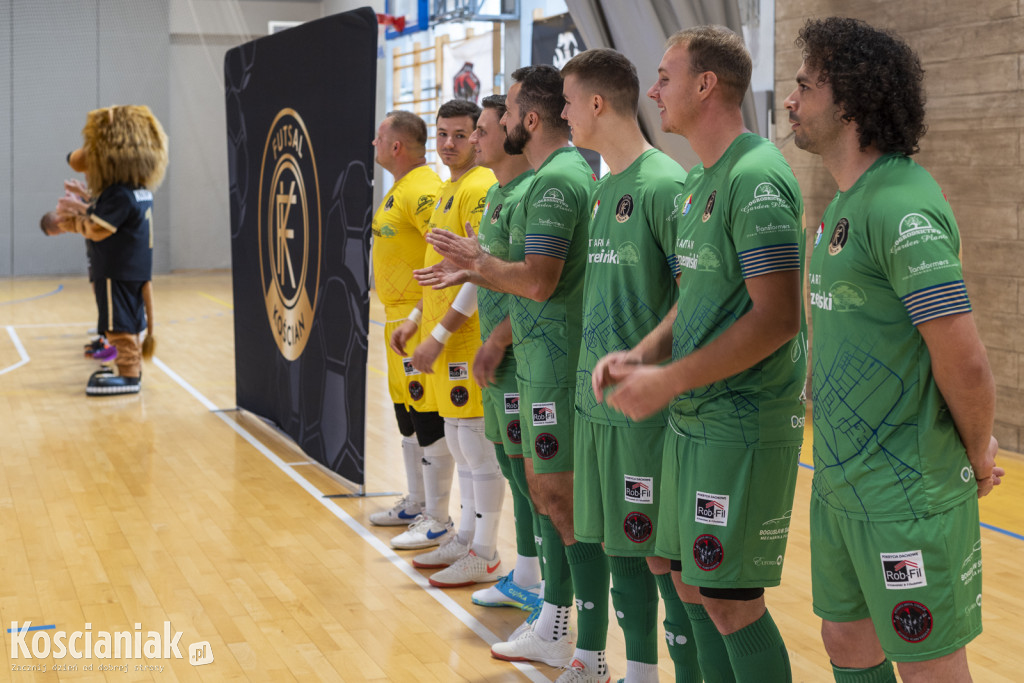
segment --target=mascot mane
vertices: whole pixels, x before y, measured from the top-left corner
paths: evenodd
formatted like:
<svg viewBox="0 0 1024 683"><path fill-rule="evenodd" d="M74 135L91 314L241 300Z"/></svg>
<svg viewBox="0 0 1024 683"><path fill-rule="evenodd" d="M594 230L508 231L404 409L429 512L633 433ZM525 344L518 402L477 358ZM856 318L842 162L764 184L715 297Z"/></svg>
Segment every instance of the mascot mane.
<svg viewBox="0 0 1024 683"><path fill-rule="evenodd" d="M155 190L163 179L168 161L168 146L167 137L160 123L146 105L119 105L90 111L83 129L85 170L89 188L95 197L109 186L119 183Z"/></svg>

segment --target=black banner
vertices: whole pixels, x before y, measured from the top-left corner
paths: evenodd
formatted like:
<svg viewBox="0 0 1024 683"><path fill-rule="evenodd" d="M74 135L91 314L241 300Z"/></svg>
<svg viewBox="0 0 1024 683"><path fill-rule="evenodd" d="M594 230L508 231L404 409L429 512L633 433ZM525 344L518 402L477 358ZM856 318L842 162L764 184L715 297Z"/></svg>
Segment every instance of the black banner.
<svg viewBox="0 0 1024 683"><path fill-rule="evenodd" d="M368 7L311 22L234 48L224 57L229 165L237 406L274 421L306 453L360 487L364 484L365 396L369 312L368 255L372 209L372 179L377 27L375 13Z"/></svg>
<svg viewBox="0 0 1024 683"><path fill-rule="evenodd" d="M564 13L533 22L533 30L531 63L535 65L548 64L560 69L575 55L587 49L585 43L580 35L570 14ZM597 176L600 177L600 156L597 152L580 148L581 153Z"/></svg>

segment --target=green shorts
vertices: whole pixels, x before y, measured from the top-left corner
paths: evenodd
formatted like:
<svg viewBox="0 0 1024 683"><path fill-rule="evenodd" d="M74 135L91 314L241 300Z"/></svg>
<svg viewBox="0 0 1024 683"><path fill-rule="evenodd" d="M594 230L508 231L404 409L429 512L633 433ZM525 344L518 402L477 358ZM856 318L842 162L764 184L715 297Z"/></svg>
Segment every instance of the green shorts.
<svg viewBox="0 0 1024 683"><path fill-rule="evenodd" d="M540 474L573 471L573 429L575 418L574 389L558 387L533 387L519 381L521 427L524 457L532 458L534 472Z"/></svg>
<svg viewBox="0 0 1024 683"><path fill-rule="evenodd" d="M603 543L608 555L642 557L654 555L660 496L660 483L665 433L665 427L614 426L588 421L577 414L575 423L574 448L576 453L574 475L574 527L576 539L582 542Z"/></svg>
<svg viewBox="0 0 1024 683"><path fill-rule="evenodd" d="M519 406L519 392L514 370L497 378L495 383L483 388L483 403L485 423L485 436L492 442L502 444L506 455L521 456L523 450L522 445Z"/></svg>
<svg viewBox="0 0 1024 683"><path fill-rule="evenodd" d="M699 444L669 432L665 439L660 513L656 555L682 561L682 580L692 586L724 588L752 588L776 586L780 583L793 503L800 450L799 445L769 448L749 448Z"/></svg>
<svg viewBox="0 0 1024 683"><path fill-rule="evenodd" d="M978 505L975 497L945 511L914 520L875 522L853 519L835 512L812 494L810 515L812 592L814 613L828 621L845 622L871 618L885 654L893 661L928 661L955 652L981 633L982 565Z"/></svg>

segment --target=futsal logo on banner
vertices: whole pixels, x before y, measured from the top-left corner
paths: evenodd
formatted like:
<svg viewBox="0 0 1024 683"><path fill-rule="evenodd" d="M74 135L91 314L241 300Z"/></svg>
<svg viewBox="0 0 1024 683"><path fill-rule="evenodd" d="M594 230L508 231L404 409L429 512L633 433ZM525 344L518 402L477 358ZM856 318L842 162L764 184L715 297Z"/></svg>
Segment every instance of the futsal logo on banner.
<svg viewBox="0 0 1024 683"><path fill-rule="evenodd" d="M268 318L276 345L285 359L296 360L301 356L312 330L319 287L322 233L318 175L312 140L300 115L290 107L278 112L267 134L260 172L258 215L261 281Z"/></svg>

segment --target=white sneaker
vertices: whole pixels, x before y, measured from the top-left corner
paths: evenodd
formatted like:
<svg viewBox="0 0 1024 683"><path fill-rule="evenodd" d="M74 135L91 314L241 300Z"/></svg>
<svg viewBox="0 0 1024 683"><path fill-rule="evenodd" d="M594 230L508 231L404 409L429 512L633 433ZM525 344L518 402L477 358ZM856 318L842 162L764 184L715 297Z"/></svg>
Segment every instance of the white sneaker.
<svg viewBox="0 0 1024 683"><path fill-rule="evenodd" d="M477 605L489 607L497 607L508 606L530 611L541 605L543 598L543 581L531 586L522 586L514 581L514 570L499 580L497 584L477 591L472 594L472 602Z"/></svg>
<svg viewBox="0 0 1024 683"><path fill-rule="evenodd" d="M610 676L606 674L602 676L592 672L579 659L574 659L570 666L566 667L561 675L556 679L555 683L610 683Z"/></svg>
<svg viewBox="0 0 1024 683"><path fill-rule="evenodd" d="M466 555L456 561L447 568L436 573L429 578L429 583L434 586L444 588L451 588L468 586L473 584L496 581L501 575L497 573L501 563L500 558L496 552L494 560L489 561L484 559L471 550Z"/></svg>
<svg viewBox="0 0 1024 683"><path fill-rule="evenodd" d="M527 629L517 629L518 633L515 638L508 641L494 644L491 648L491 656L497 659L508 661L534 661L544 663L556 667L564 667L569 665L575 651L575 641L572 632L554 641L545 641L537 635L531 624Z"/></svg>
<svg viewBox="0 0 1024 683"><path fill-rule="evenodd" d="M379 526L391 526L408 525L414 522L417 516L423 513L423 507L421 504L411 505L408 496L399 499L390 509L373 513L368 517L371 524Z"/></svg>
<svg viewBox="0 0 1024 683"><path fill-rule="evenodd" d="M439 545L443 537L453 532L453 524L450 517L445 524L422 513L409 527L409 529L391 540L391 546L398 549L415 549L426 548Z"/></svg>
<svg viewBox="0 0 1024 683"><path fill-rule="evenodd" d="M458 539L458 534L446 534L439 547L431 551L415 556L412 561L413 567L424 569L438 569L448 567L471 551L469 544L462 544Z"/></svg>

